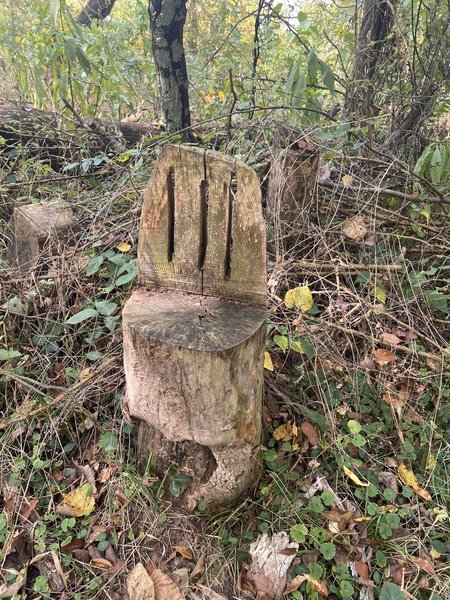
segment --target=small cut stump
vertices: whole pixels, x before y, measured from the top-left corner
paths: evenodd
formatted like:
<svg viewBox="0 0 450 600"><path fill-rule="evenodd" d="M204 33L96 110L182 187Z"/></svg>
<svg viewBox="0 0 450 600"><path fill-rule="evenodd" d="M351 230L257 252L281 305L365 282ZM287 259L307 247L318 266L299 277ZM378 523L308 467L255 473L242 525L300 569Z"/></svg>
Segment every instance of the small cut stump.
<svg viewBox="0 0 450 600"><path fill-rule="evenodd" d="M45 258L57 255L63 245L68 244L75 234L77 227L77 223L71 208L63 203L56 202L42 205L33 204L15 208L12 220L12 236L9 247L10 262L23 273L46 265L40 265L41 259L45 262Z"/></svg>
<svg viewBox="0 0 450 600"><path fill-rule="evenodd" d="M263 364L266 323L266 305L265 230L261 208L259 183L254 172L242 163L217 153L188 147L166 146L158 160L144 199L138 252L139 280L142 286L133 293L123 310L124 356L127 391L124 409L139 422L138 455L143 466L148 464L160 477L186 474L185 484L177 501L180 506L192 510L202 499L211 507L229 505L253 487L260 473L258 454L261 437L261 418L263 394Z"/></svg>

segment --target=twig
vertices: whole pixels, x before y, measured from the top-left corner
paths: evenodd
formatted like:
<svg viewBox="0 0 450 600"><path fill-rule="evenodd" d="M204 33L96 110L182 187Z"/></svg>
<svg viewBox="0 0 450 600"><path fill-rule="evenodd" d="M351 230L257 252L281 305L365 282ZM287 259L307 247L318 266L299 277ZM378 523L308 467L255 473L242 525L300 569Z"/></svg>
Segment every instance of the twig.
<svg viewBox="0 0 450 600"><path fill-rule="evenodd" d="M409 202L425 202L445 204L450 204L450 197L445 196L441 197L430 197L426 199L422 199L418 196L411 194L387 188L382 188L374 186L355 187L351 186L345 186L341 184L338 184L323 182L320 185L329 189L336 191L352 192L359 195L361 192L370 193L374 193L379 195L396 197Z"/></svg>
<svg viewBox="0 0 450 600"><path fill-rule="evenodd" d="M393 271L400 271L404 270L404 266L399 264L360 264L352 263L348 264L327 262L329 263L321 263L306 261L295 261L292 266L294 267L299 267L300 269L318 271L333 272L337 270L346 271L357 271L374 270L390 272Z"/></svg>
<svg viewBox="0 0 450 600"><path fill-rule="evenodd" d="M5 429L5 428L23 421L54 408L58 406L72 396L78 392L101 373L111 367L118 360L116 356L107 359L96 368L92 368L92 372L87 375L83 380L78 381L71 386L64 392L46 404L17 417L14 419L0 421L0 429Z"/></svg>
<svg viewBox="0 0 450 600"><path fill-rule="evenodd" d="M374 338L371 336L362 332L355 330L321 319L308 315L304 318L329 328L335 329L344 333L365 339L373 344L380 344L400 351L410 355L416 355L436 361L443 365L444 365L446 361L445 357L443 357L427 352L413 349L405 346L399 345L394 346L380 339Z"/></svg>

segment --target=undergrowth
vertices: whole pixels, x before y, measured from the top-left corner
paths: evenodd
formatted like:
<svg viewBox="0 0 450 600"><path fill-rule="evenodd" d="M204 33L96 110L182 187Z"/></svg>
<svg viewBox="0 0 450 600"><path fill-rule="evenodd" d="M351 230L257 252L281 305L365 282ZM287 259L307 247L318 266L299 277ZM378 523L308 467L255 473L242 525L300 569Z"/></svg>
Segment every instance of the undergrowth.
<svg viewBox="0 0 450 600"><path fill-rule="evenodd" d="M266 469L252 496L233 509L210 513L202 503L192 517L173 512L169 500L182 492L183 475L170 472L162 483L151 472L137 473L135 449L136 425L126 421L119 406L124 392L120 314L135 279L139 213L142 194L160 146L157 140L87 167L83 176L58 174L37 161L20 162L11 181L2 184L2 218L5 230L2 270L0 375L1 397L1 481L0 550L2 586L14 598L127 598L124 583L135 562L150 562L171 573L181 588L190 576L186 598L212 598L211 589L226 598L253 598L255 591L248 577L250 546L261 535L286 531L299 547L287 579L301 581L288 597L314 599L324 595L324 584L329 598L449 599L450 579L450 480L448 306L450 271L446 205L399 199L367 190L368 186L388 188L390 180L402 181L406 190L412 177L408 167L388 157L363 160L345 136L324 140L325 129L307 134L319 144L322 165L305 208L295 250L277 256L277 232L269 221L268 339L266 360L265 437L261 457ZM69 201L81 225L77 242L23 277L6 263L7 229L13 207L49 199ZM257 168L264 183L270 158L268 133L275 123L263 118L250 131L242 124L235 138L220 148L241 156ZM285 300L287 291L308 288L313 302L306 310ZM76 517L67 515L67 495L78 491L82 514ZM352 238L349 221L357 216L367 231L361 239Z"/></svg>

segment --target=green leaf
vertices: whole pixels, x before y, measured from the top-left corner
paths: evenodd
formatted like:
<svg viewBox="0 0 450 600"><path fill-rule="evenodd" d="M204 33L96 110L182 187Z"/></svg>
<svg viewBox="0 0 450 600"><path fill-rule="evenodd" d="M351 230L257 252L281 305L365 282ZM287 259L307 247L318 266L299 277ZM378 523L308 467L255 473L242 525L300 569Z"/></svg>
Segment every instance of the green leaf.
<svg viewBox="0 0 450 600"><path fill-rule="evenodd" d="M306 355L308 359L312 359L315 355L316 354L315 349L312 345L307 339L303 337L299 337L296 341L300 346L302 348L302 352Z"/></svg>
<svg viewBox="0 0 450 600"><path fill-rule="evenodd" d="M308 530L306 526L302 524L297 524L293 526L292 526L290 530L290 535L293 541L301 544L304 543L308 534Z"/></svg>
<svg viewBox="0 0 450 600"><path fill-rule="evenodd" d="M91 64L87 56L83 50L82 50L81 46L77 45L75 48L76 55L79 62L86 74L87 75L91 74Z"/></svg>
<svg viewBox="0 0 450 600"><path fill-rule="evenodd" d="M361 430L361 426L359 422L355 420L349 420L347 424L347 426L349 430L352 434L356 434L360 432Z"/></svg>
<svg viewBox="0 0 450 600"><path fill-rule="evenodd" d="M104 301L96 301L95 303L95 307L99 314L106 317L111 316L113 315L116 310L118 306L117 303L106 300L102 300Z"/></svg>
<svg viewBox="0 0 450 600"><path fill-rule="evenodd" d="M98 317L98 311L92 308L87 308L75 314L66 321L66 324L71 325L79 324L80 323L93 317Z"/></svg>
<svg viewBox="0 0 450 600"><path fill-rule="evenodd" d="M298 72L299 64L298 62L294 62L291 67L286 84L286 90L289 94L296 80L296 77Z"/></svg>
<svg viewBox="0 0 450 600"><path fill-rule="evenodd" d="M137 274L137 269L136 265L133 263L127 265L129 269L129 272L124 274L117 278L116 282L115 280L115 285L118 287L124 285L125 285L133 281Z"/></svg>
<svg viewBox="0 0 450 600"><path fill-rule="evenodd" d="M330 543L322 543L320 547L320 551L325 560L332 560L334 557L336 553L336 547L334 544Z"/></svg>
<svg viewBox="0 0 450 600"><path fill-rule="evenodd" d="M275 344L279 347L284 351L287 349L288 345L288 338L285 336L276 335L273 339Z"/></svg>
<svg viewBox="0 0 450 600"><path fill-rule="evenodd" d="M99 256L95 256L90 260L86 269L86 275L90 276L98 272L105 259L105 255L97 255Z"/></svg>
<svg viewBox="0 0 450 600"><path fill-rule="evenodd" d="M97 351L93 351L86 353L85 358L89 361L94 362L101 359L103 356L103 354L101 352Z"/></svg>
<svg viewBox="0 0 450 600"><path fill-rule="evenodd" d="M111 452L118 448L118 441L116 435L110 431L106 431L101 434L99 439L98 446L107 452Z"/></svg>
<svg viewBox="0 0 450 600"><path fill-rule="evenodd" d="M59 0L50 0L50 14L52 18L55 27L57 27L58 23L59 2Z"/></svg>
<svg viewBox="0 0 450 600"><path fill-rule="evenodd" d="M325 490L320 496L321 500L325 506L330 507L331 507L335 504L336 498L334 494L334 493L329 490Z"/></svg>
<svg viewBox="0 0 450 600"><path fill-rule="evenodd" d="M380 595L380 600L405 600L405 595L399 586L393 583L387 583L382 587Z"/></svg>
<svg viewBox="0 0 450 600"><path fill-rule="evenodd" d="M22 353L18 351L11 349L0 349L0 361L7 361L11 360L15 358L18 358L22 356Z"/></svg>

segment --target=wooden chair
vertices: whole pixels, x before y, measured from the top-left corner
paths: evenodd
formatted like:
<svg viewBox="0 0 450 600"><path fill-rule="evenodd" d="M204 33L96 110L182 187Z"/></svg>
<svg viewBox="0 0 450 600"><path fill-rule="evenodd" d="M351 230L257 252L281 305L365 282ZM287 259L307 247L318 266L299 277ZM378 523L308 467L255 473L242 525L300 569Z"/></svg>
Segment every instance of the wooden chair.
<svg viewBox="0 0 450 600"><path fill-rule="evenodd" d="M191 510L203 499L211 506L229 505L254 485L259 473L258 451L261 434L261 413L263 394L263 366L266 326L266 267L265 226L262 214L259 182L254 171L241 162L225 155L193 147L166 146L157 161L144 198L138 250L139 286L123 309L124 355L127 392L125 409L131 417L139 420L138 450L141 461L151 460L153 471L160 475L183 474L179 503Z"/></svg>

